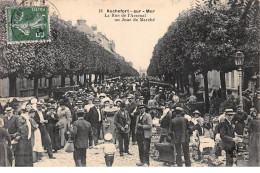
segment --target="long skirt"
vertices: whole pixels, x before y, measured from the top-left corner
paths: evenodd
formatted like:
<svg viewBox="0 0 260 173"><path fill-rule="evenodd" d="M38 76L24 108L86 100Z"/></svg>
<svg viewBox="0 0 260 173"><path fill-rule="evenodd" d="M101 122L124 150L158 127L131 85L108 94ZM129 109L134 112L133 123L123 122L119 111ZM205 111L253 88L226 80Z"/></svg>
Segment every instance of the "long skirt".
<svg viewBox="0 0 260 173"><path fill-rule="evenodd" d="M8 158L7 149L7 145L5 141L6 140L2 140L1 142L0 140L0 167L5 167L10 166L10 164Z"/></svg>
<svg viewBox="0 0 260 173"><path fill-rule="evenodd" d="M34 130L34 145L31 147L33 147L33 151L38 152L44 152L42 144L41 134L39 129L38 128L35 132Z"/></svg>
<svg viewBox="0 0 260 173"><path fill-rule="evenodd" d="M32 151L31 140L25 139L20 139L17 145L17 147L15 151L15 166L18 167L32 167L33 165L33 158Z"/></svg>
<svg viewBox="0 0 260 173"><path fill-rule="evenodd" d="M60 131L61 147L64 147L66 143L65 133L67 133L68 127L68 120L65 118L61 118L63 119L60 119L58 123L59 123L64 125L64 129L63 127Z"/></svg>
<svg viewBox="0 0 260 173"><path fill-rule="evenodd" d="M107 122L103 123L103 129L104 135L107 133L111 133L113 137L113 143L117 142L116 141L116 128L114 122L114 118L112 115L111 117L107 117Z"/></svg>

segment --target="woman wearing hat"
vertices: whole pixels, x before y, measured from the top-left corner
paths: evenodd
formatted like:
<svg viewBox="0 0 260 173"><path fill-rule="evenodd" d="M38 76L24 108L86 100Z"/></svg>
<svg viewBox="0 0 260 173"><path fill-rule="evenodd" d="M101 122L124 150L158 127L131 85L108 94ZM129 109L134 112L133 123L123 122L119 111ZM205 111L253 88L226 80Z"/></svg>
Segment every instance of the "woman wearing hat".
<svg viewBox="0 0 260 173"><path fill-rule="evenodd" d="M7 130L2 127L4 127L4 123L3 119L0 118L0 152L1 150L0 155L0 167L3 167L10 166L10 164L8 158L7 148L11 148L11 139L9 134ZM8 142L8 146L7 147L6 142Z"/></svg>
<svg viewBox="0 0 260 173"><path fill-rule="evenodd" d="M250 111L251 112L250 114L251 118L248 126L249 138L249 160L250 166L260 166L260 141L259 143L260 135L260 118L257 114L257 112L255 108L251 108Z"/></svg>
<svg viewBox="0 0 260 173"><path fill-rule="evenodd" d="M31 141L33 150L33 162L38 162L36 161L41 160L42 155L40 154L44 152L42 144L41 134L39 128L38 128L39 126L38 125L33 118L34 118L35 114L35 110L33 109L31 109L28 113L30 118L29 118L31 125L31 132L32 130L31 135L32 133L31 137Z"/></svg>
<svg viewBox="0 0 260 173"><path fill-rule="evenodd" d="M114 123L114 117L115 113L119 110L119 107L122 102L122 100L120 99L116 99L114 102L115 106L113 106L113 104L112 100L107 100L103 103L106 105L102 110L101 112L102 112L103 131L104 134L109 133L111 133L113 137L113 143L116 143L116 127Z"/></svg>
<svg viewBox="0 0 260 173"><path fill-rule="evenodd" d="M64 101L61 101L60 104L60 106L57 111L57 114L59 118L59 123L65 127L60 130L61 143L61 147L64 147L66 142L65 135L66 131L67 132L69 125L70 127L70 122L72 121L71 116L71 112L67 106L66 108Z"/></svg>
<svg viewBox="0 0 260 173"><path fill-rule="evenodd" d="M17 141L17 144L16 149L14 154L15 156L15 166L18 167L32 167L33 165L33 157L31 139L31 128L30 130L27 121L24 117L25 116L20 116L18 120L18 131L15 141Z"/></svg>

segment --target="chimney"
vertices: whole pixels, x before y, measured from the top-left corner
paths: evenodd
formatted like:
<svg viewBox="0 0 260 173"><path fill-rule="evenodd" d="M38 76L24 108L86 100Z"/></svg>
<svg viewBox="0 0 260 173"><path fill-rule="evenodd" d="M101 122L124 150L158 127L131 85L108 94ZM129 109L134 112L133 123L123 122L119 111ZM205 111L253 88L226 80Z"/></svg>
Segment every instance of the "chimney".
<svg viewBox="0 0 260 173"><path fill-rule="evenodd" d="M82 19L78 19L80 20L77 20L77 24L80 25L86 25L86 20Z"/></svg>
<svg viewBox="0 0 260 173"><path fill-rule="evenodd" d="M69 20L66 22L71 26L72 26L72 22L73 21Z"/></svg>
<svg viewBox="0 0 260 173"><path fill-rule="evenodd" d="M94 31L97 31L97 27L98 26L94 25L92 27L91 25L91 29Z"/></svg>

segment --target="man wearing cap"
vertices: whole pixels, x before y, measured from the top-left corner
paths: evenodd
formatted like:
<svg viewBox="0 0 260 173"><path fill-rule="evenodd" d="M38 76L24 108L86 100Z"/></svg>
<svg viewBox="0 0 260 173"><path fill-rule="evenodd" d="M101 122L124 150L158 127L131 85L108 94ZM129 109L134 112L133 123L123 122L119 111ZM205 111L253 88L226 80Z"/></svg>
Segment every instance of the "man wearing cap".
<svg viewBox="0 0 260 173"><path fill-rule="evenodd" d="M126 109L126 107L125 103L121 103L120 106L120 110L118 110L115 114L114 119L114 123L117 129L117 136L119 143L119 148L120 156L124 156L123 155L124 152L130 155L132 154L129 151L129 141L130 123L131 121L128 112L124 109Z"/></svg>
<svg viewBox="0 0 260 173"><path fill-rule="evenodd" d="M93 134L93 139L96 146L98 143L98 128L100 124L100 120L99 122L100 116L98 110L98 108L92 103L92 99L89 99L89 110L87 111L84 119L90 123L92 128Z"/></svg>
<svg viewBox="0 0 260 173"><path fill-rule="evenodd" d="M52 146L52 144L50 136L47 130L46 123L48 123L48 120L45 120L46 116L45 112L42 111L42 103L38 102L37 105L37 110L34 117L35 122L39 125L39 129L41 133L42 142L44 147L46 148L50 159L55 159L55 157L53 157Z"/></svg>
<svg viewBox="0 0 260 173"><path fill-rule="evenodd" d="M159 121L160 123L161 131L160 140L159 138L159 143L163 142L166 138L167 139L168 132L170 123L172 118L172 112L170 108L170 102L167 102L165 106L165 110L164 108L163 113Z"/></svg>
<svg viewBox="0 0 260 173"><path fill-rule="evenodd" d="M246 114L243 110L242 112L242 108L241 106L237 106L237 110L236 113L233 118L231 122L235 125L235 132L239 135L243 135L244 130L245 126L245 121L246 121L248 117L247 112Z"/></svg>
<svg viewBox="0 0 260 173"><path fill-rule="evenodd" d="M127 110L131 120L130 129L132 137L132 143L135 144L136 142L135 128L136 124L135 125L136 119L136 115L135 117L134 111L136 108L136 103L134 99L134 95L130 94L129 94L127 98L129 103L126 108L126 110Z"/></svg>
<svg viewBox="0 0 260 173"><path fill-rule="evenodd" d="M162 101L165 101L166 100L166 96L165 95L162 87L160 87L159 92L154 98L161 106Z"/></svg>
<svg viewBox="0 0 260 173"><path fill-rule="evenodd" d="M235 149L235 143L240 141L240 139L239 138L235 138L235 134L234 129L232 126L231 121L235 113L234 114L233 109L227 109L225 113L225 118L220 124L219 129L220 133L220 137L222 141L222 149L225 150L226 154L226 166L233 166L233 158L235 157L234 153Z"/></svg>
<svg viewBox="0 0 260 173"><path fill-rule="evenodd" d="M47 129L51 139L52 144L52 148L57 152L57 150L59 150L61 146L60 145L60 140L61 142L59 135L59 127L56 126L56 124L59 120L59 118L56 112L56 109L54 105L51 105L49 108L48 112L46 114L46 120L48 121L47 125Z"/></svg>
<svg viewBox="0 0 260 173"><path fill-rule="evenodd" d="M197 110L196 109L193 113L194 117L193 116L192 121L193 125L194 123L193 130L198 130L199 134L199 136L201 136L205 133L204 132L203 126L204 120L201 116L201 113Z"/></svg>
<svg viewBox="0 0 260 173"><path fill-rule="evenodd" d="M141 92L142 97L143 95L143 104L147 104L149 99L150 99L150 92L148 91L148 87L145 87Z"/></svg>
<svg viewBox="0 0 260 173"><path fill-rule="evenodd" d="M78 109L77 112L78 120L77 120L73 123L73 127L72 131L71 136L74 142L74 149L73 156L75 163L77 167L86 167L86 160L87 154L86 156L86 151L89 146L92 147L93 139L93 134L91 124L85 120L84 119L84 115L85 113L83 109Z"/></svg>
<svg viewBox="0 0 260 173"><path fill-rule="evenodd" d="M4 128L8 130L9 134L10 134L11 140L15 139L16 136L18 131L19 117L19 116L13 114L13 109L11 107L7 107L5 110L5 115L3 119L4 121ZM12 167L13 154L13 150L10 148L7 149L8 154L8 158L9 162L11 165Z"/></svg>
<svg viewBox="0 0 260 173"><path fill-rule="evenodd" d="M180 107L176 107L174 111L176 116L173 120L172 119L170 125L169 130L169 134L172 138L173 143L174 142L177 154L176 157L177 166L182 167L182 155L181 148L183 151L185 162L185 166L190 168L191 164L189 152L189 147L190 135L192 134L192 130L190 126L190 124L187 119L183 117L183 109Z"/></svg>
<svg viewBox="0 0 260 173"><path fill-rule="evenodd" d="M149 158L150 146L152 134L152 119L150 114L146 113L146 109L147 109L146 105L139 105L138 108L139 112L140 112L136 120L136 127L135 132L136 130L136 136L139 152L140 163L135 164L138 166L148 166L150 165Z"/></svg>

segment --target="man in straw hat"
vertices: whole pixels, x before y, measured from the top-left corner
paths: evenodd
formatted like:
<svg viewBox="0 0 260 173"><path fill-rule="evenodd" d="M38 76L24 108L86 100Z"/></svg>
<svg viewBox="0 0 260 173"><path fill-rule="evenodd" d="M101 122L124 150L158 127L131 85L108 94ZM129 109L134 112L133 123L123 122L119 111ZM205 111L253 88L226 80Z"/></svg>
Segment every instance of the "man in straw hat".
<svg viewBox="0 0 260 173"><path fill-rule="evenodd" d="M235 156L234 152L235 150L235 143L236 143L242 140L241 139L236 137L235 136L234 128L233 128L231 123L232 119L235 114L236 113L232 110L234 109L226 109L225 112L225 119L221 122L219 128L220 126L219 132L220 130L220 137L222 141L222 149L225 150L226 154L226 166L233 166L233 159Z"/></svg>
<svg viewBox="0 0 260 173"><path fill-rule="evenodd" d="M176 157L177 166L181 167L182 165L182 155L181 148L183 151L185 162L185 166L190 168L191 164L189 150L189 143L190 135L192 134L192 130L191 129L190 124L187 119L182 116L183 114L183 109L180 107L176 107L174 111L176 116L173 120L172 119L170 125L169 129L169 133L171 136L175 145L176 150L177 154Z"/></svg>

